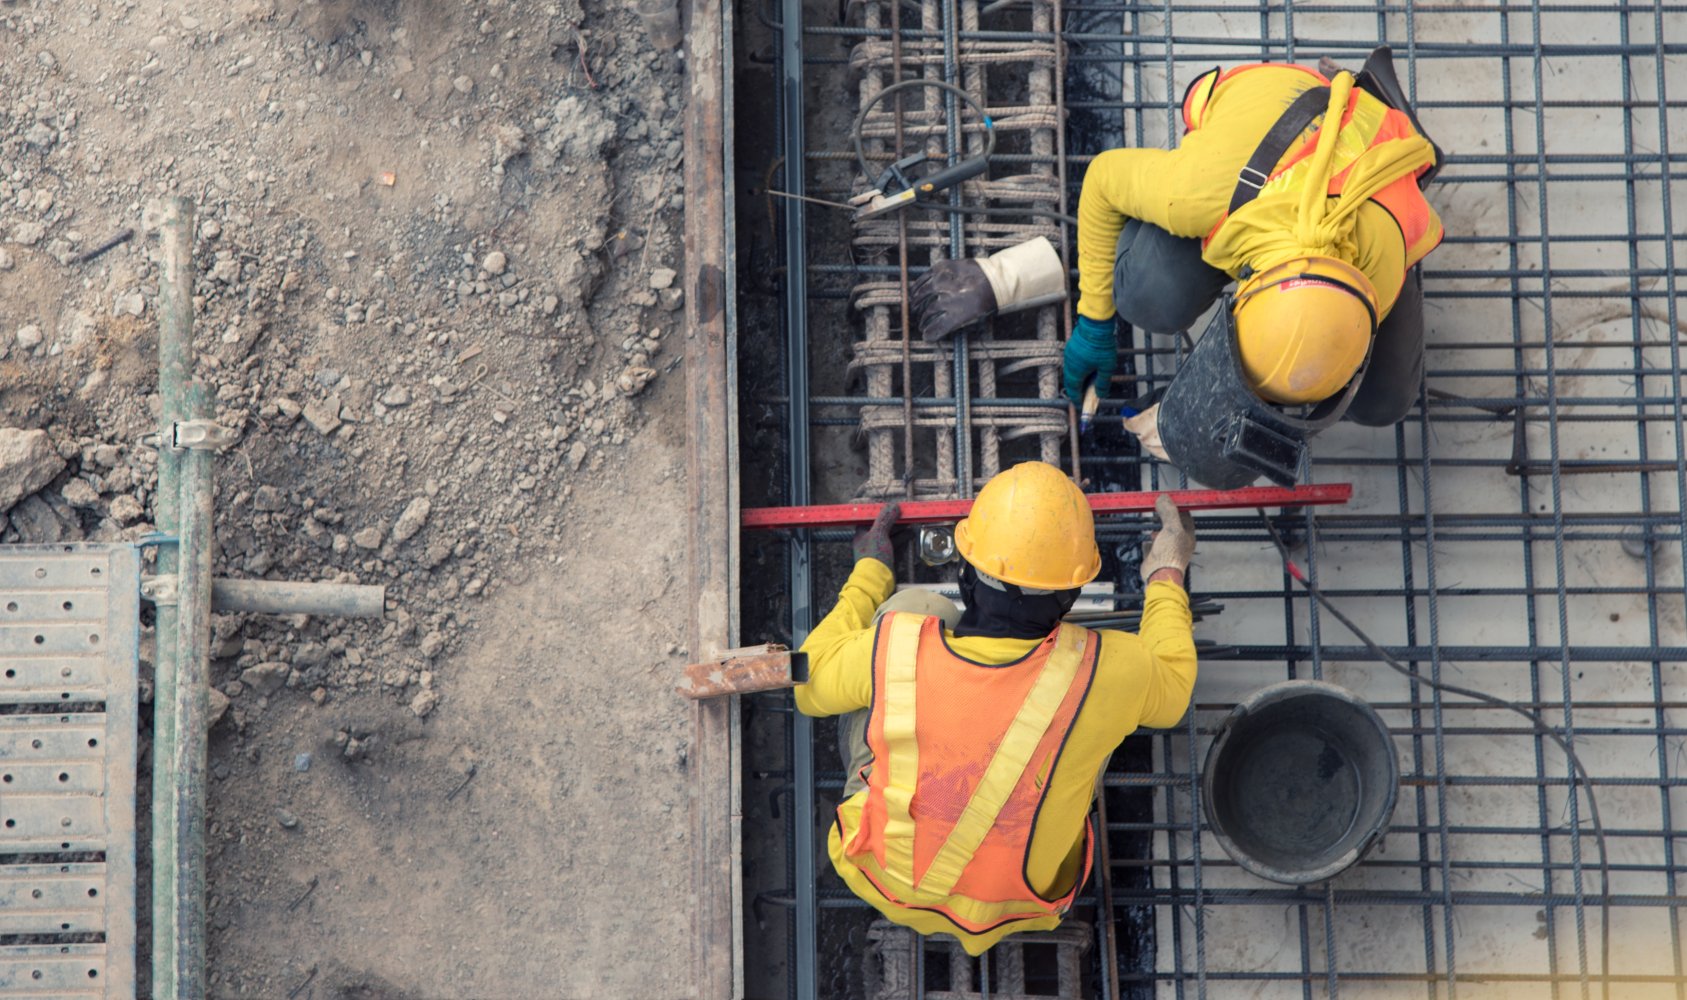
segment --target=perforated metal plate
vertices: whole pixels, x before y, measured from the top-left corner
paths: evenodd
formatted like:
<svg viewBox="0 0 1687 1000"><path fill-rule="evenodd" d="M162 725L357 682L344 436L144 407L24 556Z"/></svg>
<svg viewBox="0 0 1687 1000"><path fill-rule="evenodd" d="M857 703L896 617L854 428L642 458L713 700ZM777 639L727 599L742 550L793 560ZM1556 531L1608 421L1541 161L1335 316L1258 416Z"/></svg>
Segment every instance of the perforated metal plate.
<svg viewBox="0 0 1687 1000"><path fill-rule="evenodd" d="M30 863L0 864L0 935L29 935L37 944L0 946L0 996L133 997L135 990L135 803L139 588L139 555L132 546L63 545L0 547L0 862L28 857ZM103 934L103 943L87 943L88 934Z"/></svg>

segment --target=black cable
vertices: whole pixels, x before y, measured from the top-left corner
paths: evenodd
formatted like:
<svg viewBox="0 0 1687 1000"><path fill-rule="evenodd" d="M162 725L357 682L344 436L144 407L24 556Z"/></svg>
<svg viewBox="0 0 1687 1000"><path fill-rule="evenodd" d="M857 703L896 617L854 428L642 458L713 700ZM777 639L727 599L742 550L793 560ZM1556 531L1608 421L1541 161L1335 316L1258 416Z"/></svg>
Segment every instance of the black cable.
<svg viewBox="0 0 1687 1000"><path fill-rule="evenodd" d="M859 168L869 184L873 179L873 171L864 149L864 126L869 113L886 97L903 89L918 87L937 89L957 96L976 111L985 125L986 148L978 155L987 160L995 151L997 140L994 124L987 111L970 93L959 87L940 81L912 77L884 88L861 108L852 127L852 137ZM998 206L978 206L952 205L940 201L916 199L903 206L963 215L1036 217L1076 226L1077 222L1075 217L1047 209ZM950 151L955 155L960 155L959 151Z"/></svg>
<svg viewBox="0 0 1687 1000"><path fill-rule="evenodd" d="M1258 514L1279 554L1286 570L1319 604L1342 624L1372 653L1397 672L1412 680L1445 693L1458 695L1513 712L1528 720L1536 732L1552 740L1560 749L1570 764L1585 795L1599 853L1599 867L1602 883L1601 908L1601 976L1602 996L1610 1000L1610 949L1611 883L1606 838L1590 776L1568 741L1546 724L1538 713L1507 700L1483 692L1436 680L1406 666L1376 643L1325 596L1292 559L1286 544L1264 509L1260 507ZM1573 783L1569 793L1574 796L1576 788Z"/></svg>
<svg viewBox="0 0 1687 1000"><path fill-rule="evenodd" d="M993 122L985 108L969 93L961 88L942 81L919 78L912 78L901 81L883 89L866 103L860 110L852 128L853 141L856 155L864 177L871 183L873 174L863 146L863 131L866 119L873 108L887 96L912 87L925 87L941 90L959 97L977 111L985 126L986 147L980 155L987 159L994 153L996 145L996 135ZM957 156L963 155L957 150L951 153Z"/></svg>

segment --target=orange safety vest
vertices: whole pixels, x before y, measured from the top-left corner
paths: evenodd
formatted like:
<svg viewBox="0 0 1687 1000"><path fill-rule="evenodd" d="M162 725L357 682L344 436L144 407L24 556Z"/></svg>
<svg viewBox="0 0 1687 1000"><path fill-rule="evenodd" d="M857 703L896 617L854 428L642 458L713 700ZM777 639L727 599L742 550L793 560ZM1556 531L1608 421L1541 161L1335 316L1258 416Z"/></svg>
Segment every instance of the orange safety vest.
<svg viewBox="0 0 1687 1000"><path fill-rule="evenodd" d="M1022 660L998 666L969 661L949 650L939 618L892 612L878 624L873 662L874 692L866 735L873 759L865 788L838 810L838 825L845 856L884 898L867 900L893 921L910 909L939 913L967 933L983 934L1018 920L1060 918L1089 876L1094 834L1086 817L1083 873L1065 893L1048 899L1027 882L1026 867L1039 809L1062 747L1090 689L1101 641L1091 630L1063 624Z"/></svg>
<svg viewBox="0 0 1687 1000"><path fill-rule="evenodd" d="M1365 151L1386 141L1418 135L1406 114L1356 86L1351 93L1341 123L1334 167L1326 192L1332 197L1340 195L1352 165ZM1382 188L1369 199L1384 208L1399 226L1405 243L1405 269L1414 266L1438 246L1444 235L1440 221L1423 196L1416 179L1434 166L1433 160ZM1250 64L1222 71L1216 68L1196 79L1186 91L1182 109L1185 128L1192 131L1203 126L1209 104L1220 86L1241 73L1264 67L1297 69L1316 79L1321 86L1328 86L1331 80L1308 67L1277 64ZM1318 145L1316 128L1308 138L1285 154L1261 188L1261 193L1297 189L1307 181L1306 161ZM1203 242L1203 249L1226 223L1230 213L1223 213Z"/></svg>

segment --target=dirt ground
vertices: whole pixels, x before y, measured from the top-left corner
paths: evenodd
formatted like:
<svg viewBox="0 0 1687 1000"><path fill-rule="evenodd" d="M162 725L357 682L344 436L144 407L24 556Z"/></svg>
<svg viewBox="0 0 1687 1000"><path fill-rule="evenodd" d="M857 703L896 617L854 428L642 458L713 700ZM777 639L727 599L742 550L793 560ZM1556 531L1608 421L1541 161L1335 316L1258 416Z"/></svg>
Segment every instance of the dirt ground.
<svg viewBox="0 0 1687 1000"><path fill-rule="evenodd" d="M157 457L140 442L156 414L156 284L147 209L160 195L186 195L198 205L197 371L240 440L218 463L218 575L385 584L389 610L381 622L223 615L215 622L213 683L228 705L211 738L210 971L214 995L294 998L677 997L688 993L691 903L687 835L689 710L671 691L683 655L684 391L678 365L682 66L677 54L653 52L626 5L581 10L576 0L167 0L0 0L0 427L45 430L56 453L32 456L47 485L0 514L4 542L132 539L148 531ZM89 261L78 257L128 228L135 238Z"/></svg>

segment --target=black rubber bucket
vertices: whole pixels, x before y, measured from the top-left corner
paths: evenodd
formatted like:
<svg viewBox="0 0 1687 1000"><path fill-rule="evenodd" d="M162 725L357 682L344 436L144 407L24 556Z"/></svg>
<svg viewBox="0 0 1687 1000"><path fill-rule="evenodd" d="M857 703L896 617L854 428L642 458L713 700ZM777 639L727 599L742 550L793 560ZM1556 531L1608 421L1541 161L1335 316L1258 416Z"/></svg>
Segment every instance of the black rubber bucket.
<svg viewBox="0 0 1687 1000"><path fill-rule="evenodd" d="M1384 723L1367 703L1342 687L1318 681L1289 681L1258 690L1233 709L1207 753L1202 781L1206 819L1222 847L1244 869L1262 878L1289 884L1309 884L1333 878L1368 853L1387 830L1397 799L1399 772L1394 744Z"/></svg>

